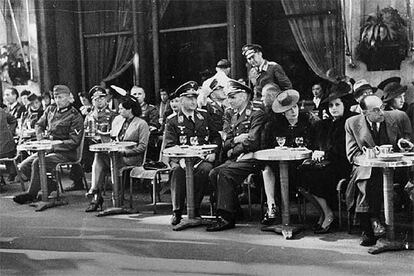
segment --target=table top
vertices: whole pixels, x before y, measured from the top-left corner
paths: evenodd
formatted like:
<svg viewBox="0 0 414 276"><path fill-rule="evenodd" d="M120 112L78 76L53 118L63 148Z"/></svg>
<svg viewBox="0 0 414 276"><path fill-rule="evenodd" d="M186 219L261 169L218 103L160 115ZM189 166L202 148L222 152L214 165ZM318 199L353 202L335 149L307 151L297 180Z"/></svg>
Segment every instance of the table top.
<svg viewBox="0 0 414 276"><path fill-rule="evenodd" d="M198 157L202 157L213 152L216 149L217 145L213 144L209 145L191 146L176 146L165 149L164 148L163 154L168 157L189 158Z"/></svg>
<svg viewBox="0 0 414 276"><path fill-rule="evenodd" d="M306 148L282 148L276 147L278 148L270 149L260 150L253 153L253 158L258 160L269 161L285 161L302 160L308 158L310 158L312 154L312 151Z"/></svg>
<svg viewBox="0 0 414 276"><path fill-rule="evenodd" d="M355 165L361 166L364 167L373 167L388 168L405 167L414 166L414 157L412 156L405 156L399 160L389 161L387 161L381 160L377 158L369 159L364 156L357 156L354 161Z"/></svg>
<svg viewBox="0 0 414 276"><path fill-rule="evenodd" d="M27 150L34 151L47 150L51 150L54 145L57 145L62 143L62 141L58 140L40 140L38 141L30 141L24 142L24 143L17 146L17 150Z"/></svg>
<svg viewBox="0 0 414 276"><path fill-rule="evenodd" d="M113 142L103 143L93 144L95 145L90 145L89 150L95 152L101 152L103 151L114 152L130 148L135 146L136 144L136 142L128 141L115 141Z"/></svg>

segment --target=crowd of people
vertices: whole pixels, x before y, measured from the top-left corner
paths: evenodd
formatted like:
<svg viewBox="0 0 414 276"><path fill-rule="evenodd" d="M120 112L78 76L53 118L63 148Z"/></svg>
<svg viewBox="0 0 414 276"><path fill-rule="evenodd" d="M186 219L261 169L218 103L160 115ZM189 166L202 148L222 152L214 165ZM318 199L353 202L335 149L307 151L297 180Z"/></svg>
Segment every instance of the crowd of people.
<svg viewBox="0 0 414 276"><path fill-rule="evenodd" d="M185 82L172 93L161 90L159 107L146 103L146 94L142 87L135 86L115 97L110 89L103 86L95 86L87 93L78 93L83 106L74 108L73 95L66 85L55 85L52 92L53 103L45 103L42 97L23 91L20 95L14 87L4 90L4 105L0 110L1 141L0 158L16 156L15 129L34 129L36 139L47 138L61 142L46 154L46 170L53 171L57 163L75 160L79 146L84 138L83 169L92 171L91 187L87 193L92 199L85 212L93 212L102 208L104 177L109 171L110 163L106 154L92 154L88 149L90 144L112 141L132 141L136 143L134 147L121 152L120 166L141 166L146 160L159 161L163 149L176 146L213 144L217 146L214 152L196 161L194 167L195 214L199 218L201 203L205 195L214 193L217 219L207 227L207 231L219 231L234 228L241 212L239 197L241 183L252 173L261 176L266 197L267 210L260 222L265 225L273 225L280 216L280 198L277 193L279 184L279 168L269 163L251 158L254 151L279 147L305 147L313 151L311 159L289 162L289 179L292 191L307 191L303 194L321 213L312 228L317 235L330 232L335 221L336 184L342 179L348 179L346 194L347 208L355 210L362 230L361 245L366 246L374 245L379 237L385 234L385 228L381 222L382 186L383 179L380 170L357 166L354 159L364 154L364 149L382 145L392 145L394 152L414 149L413 141L414 105L405 103L407 87L400 84L401 78L388 78L375 87L365 80L340 80L327 86L318 82L311 87L313 109L302 109L299 104L302 92L294 90L291 82L281 66L275 62L264 59L262 46L250 43L242 48L242 54L251 67L247 81L229 78L231 64L227 59L217 62L216 73L200 85L194 81ZM171 168L170 181L172 204L171 225L179 224L186 208L185 161L179 158L170 158L167 165ZM36 200L40 187L38 156L26 154L19 167L21 179L30 183L28 190L13 197L16 203L23 204ZM407 193L400 195L408 200L413 197L410 169L399 169L395 175L395 181L407 187ZM83 188L75 165L70 173L74 183L68 190L78 190ZM16 168L6 162L10 181L16 177ZM123 91L117 87L113 87L115 91Z"/></svg>

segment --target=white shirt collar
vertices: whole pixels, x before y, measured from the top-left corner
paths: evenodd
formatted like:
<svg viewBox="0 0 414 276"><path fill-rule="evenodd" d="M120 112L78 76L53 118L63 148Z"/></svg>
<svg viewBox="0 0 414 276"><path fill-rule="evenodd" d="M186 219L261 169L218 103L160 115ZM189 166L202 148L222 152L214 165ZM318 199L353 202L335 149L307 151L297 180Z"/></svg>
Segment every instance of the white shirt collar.
<svg viewBox="0 0 414 276"><path fill-rule="evenodd" d="M313 101L316 106L316 108L318 108L321 101L321 98L317 97L319 98L315 97L314 96Z"/></svg>

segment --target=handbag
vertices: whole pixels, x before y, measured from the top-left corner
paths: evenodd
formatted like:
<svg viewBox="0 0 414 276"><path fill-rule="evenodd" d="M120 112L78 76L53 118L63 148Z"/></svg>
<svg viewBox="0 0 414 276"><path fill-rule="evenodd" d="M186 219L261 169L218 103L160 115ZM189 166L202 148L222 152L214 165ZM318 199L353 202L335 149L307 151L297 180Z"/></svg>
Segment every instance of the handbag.
<svg viewBox="0 0 414 276"><path fill-rule="evenodd" d="M158 161L148 161L142 166L147 170L151 170L164 169L168 167L165 163Z"/></svg>
<svg viewBox="0 0 414 276"><path fill-rule="evenodd" d="M321 170L325 168L330 165L331 162L328 160L316 161L312 159L305 159L301 165L299 165L298 169L303 170Z"/></svg>

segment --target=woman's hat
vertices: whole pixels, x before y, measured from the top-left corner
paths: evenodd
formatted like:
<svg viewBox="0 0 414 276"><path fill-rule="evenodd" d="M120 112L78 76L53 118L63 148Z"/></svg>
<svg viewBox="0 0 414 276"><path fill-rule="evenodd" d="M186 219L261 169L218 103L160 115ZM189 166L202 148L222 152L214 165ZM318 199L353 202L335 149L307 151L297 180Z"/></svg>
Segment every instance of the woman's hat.
<svg viewBox="0 0 414 276"><path fill-rule="evenodd" d="M345 82L340 82L336 84L335 84L332 86L328 95L322 102L323 103L329 103L330 101L350 95L351 87Z"/></svg>
<svg viewBox="0 0 414 276"><path fill-rule="evenodd" d="M384 90L386 85L390 83L396 82L397 83L401 83L401 78L399 77L391 77L389 78L388 78L379 83L377 86L378 89Z"/></svg>
<svg viewBox="0 0 414 276"><path fill-rule="evenodd" d="M298 91L292 89L288 89L278 94L272 105L272 110L276 113L282 113L289 110L290 109L295 105L298 103L300 96Z"/></svg>
<svg viewBox="0 0 414 276"><path fill-rule="evenodd" d="M399 96L407 91L407 86L402 86L400 83L396 82L392 82L385 85L384 89L384 93L382 98L383 102L387 102Z"/></svg>

